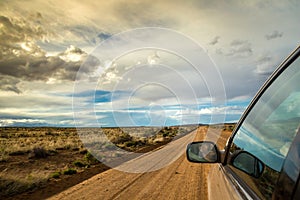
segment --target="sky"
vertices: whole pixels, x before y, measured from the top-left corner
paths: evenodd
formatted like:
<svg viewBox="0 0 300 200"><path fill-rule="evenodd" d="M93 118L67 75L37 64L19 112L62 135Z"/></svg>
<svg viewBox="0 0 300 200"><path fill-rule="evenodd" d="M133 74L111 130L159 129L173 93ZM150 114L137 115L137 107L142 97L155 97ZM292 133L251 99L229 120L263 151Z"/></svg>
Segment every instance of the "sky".
<svg viewBox="0 0 300 200"><path fill-rule="evenodd" d="M112 1L108 0L92 1L66 0L62 1L54 0L45 1L37 0L18 1L14 0L1 0L0 6L0 126L91 126L95 127L112 126L152 126L231 122L237 121L257 91L282 60L299 45L300 25L300 2L296 0L284 1L271 0L259 1L213 1L200 0L182 1L129 0Z"/></svg>

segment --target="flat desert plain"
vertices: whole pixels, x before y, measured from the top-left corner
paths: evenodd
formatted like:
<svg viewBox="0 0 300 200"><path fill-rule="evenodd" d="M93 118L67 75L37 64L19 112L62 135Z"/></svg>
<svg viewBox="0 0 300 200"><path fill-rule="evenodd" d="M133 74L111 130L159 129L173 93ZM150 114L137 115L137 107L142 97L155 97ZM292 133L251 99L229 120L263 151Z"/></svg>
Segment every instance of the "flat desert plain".
<svg viewBox="0 0 300 200"><path fill-rule="evenodd" d="M169 198L174 199L185 196L189 199L198 199L200 194L205 200L207 195L206 178L210 165L202 165L190 163L186 160L185 155L180 156L178 160L166 167L152 172L142 173L127 173L112 169L95 159L82 142L75 128L61 128L41 127L29 128L17 127L13 128L5 127L0 129L0 198L13 199L44 199L48 198L59 199L115 199L125 199L132 198L138 199ZM149 152L168 144L175 136L186 137L194 137L194 141L204 139L209 126L202 126L189 126L156 128L146 127L124 128L111 128L101 129L112 143L126 151L139 152ZM222 130L218 142L219 147L223 148L235 124L210 126L211 130ZM95 128L85 128L84 131L91 132L100 131ZM189 136L194 129L194 136Z"/></svg>

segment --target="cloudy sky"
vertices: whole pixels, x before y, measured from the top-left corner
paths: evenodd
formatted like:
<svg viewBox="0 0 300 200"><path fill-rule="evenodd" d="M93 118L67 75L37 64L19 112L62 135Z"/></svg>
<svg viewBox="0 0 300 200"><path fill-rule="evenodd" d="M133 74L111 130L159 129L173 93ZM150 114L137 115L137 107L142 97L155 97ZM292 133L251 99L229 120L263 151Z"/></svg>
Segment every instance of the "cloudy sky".
<svg viewBox="0 0 300 200"><path fill-rule="evenodd" d="M134 1L104 1L51 0L47 1L35 0L22 1L10 0L2 0L0 6L0 126L120 126L161 125L207 123L236 121L258 89L281 61L300 43L299 9L300 5L298 0L282 1L257 1L208 1L204 0L184 1Z"/></svg>

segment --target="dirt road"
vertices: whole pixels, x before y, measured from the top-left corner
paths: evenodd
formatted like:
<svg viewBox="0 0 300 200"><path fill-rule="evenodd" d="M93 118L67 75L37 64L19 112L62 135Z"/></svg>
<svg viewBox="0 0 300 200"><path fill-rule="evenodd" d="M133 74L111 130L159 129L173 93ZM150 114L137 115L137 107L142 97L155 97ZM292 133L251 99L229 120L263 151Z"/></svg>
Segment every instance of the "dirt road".
<svg viewBox="0 0 300 200"><path fill-rule="evenodd" d="M207 164L196 164L188 162L183 151L181 151L180 157L169 165L156 171L141 173L130 173L112 169L104 172L93 177L58 194L50 198L51 199L101 199L207 199L207 182L206 178L211 165ZM207 130L207 127L200 127L198 130L183 137L181 146L191 140L202 140ZM170 151L166 150L166 154ZM156 161L154 161L154 166Z"/></svg>

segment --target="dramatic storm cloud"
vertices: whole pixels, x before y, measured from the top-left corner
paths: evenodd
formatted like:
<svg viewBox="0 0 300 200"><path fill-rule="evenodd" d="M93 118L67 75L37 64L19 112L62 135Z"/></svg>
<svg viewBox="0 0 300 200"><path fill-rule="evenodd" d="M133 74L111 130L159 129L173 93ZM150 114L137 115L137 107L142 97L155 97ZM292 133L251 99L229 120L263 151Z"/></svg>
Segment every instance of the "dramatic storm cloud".
<svg viewBox="0 0 300 200"><path fill-rule="evenodd" d="M299 1L258 1L211 1L193 0L184 2L179 0L171 1L148 0L144 1L133 0L127 1L88 1L70 0L63 1L53 0L47 1L31 0L27 1L5 0L0 2L0 126L28 125L53 126L74 126L72 102L79 101L85 106L93 108L94 110L86 109L79 117L83 120L77 125L84 126L116 126L116 118L124 120L123 126L130 121L140 125L156 125L164 121L169 124L196 123L200 120L207 123L212 115L226 114L226 121L236 121L258 89L277 66L300 42L299 12L300 6ZM107 39L114 43L114 36L127 31L145 27L153 27L166 28L184 35L197 43L210 58L218 71L218 75L205 75L193 72L194 66L184 57L164 49L134 49L116 57L110 57L122 47L113 45L105 51L93 51ZM221 76L224 85L213 86L221 93L225 88L226 100L225 105L211 105L219 100L217 96L213 96L209 84ZM196 49L189 49L184 42L161 36L156 38L162 44L168 39L171 47L181 45L185 53L193 58L198 56ZM134 40L124 37L124 43L130 41L127 47L137 47L153 36L149 34ZM74 88L74 83L81 83L81 88ZM98 119L98 124L93 123L94 114Z"/></svg>
<svg viewBox="0 0 300 200"><path fill-rule="evenodd" d="M4 40L0 40L0 71L1 81L0 88L3 90L10 90L19 93L21 92L17 85L22 81L43 81L45 82L51 80L69 80L74 81L77 72L83 60L87 57L87 53L78 48L71 45L66 51L51 56L47 55L47 52L40 48L36 43L37 40L41 41L46 40L47 34L42 28L41 26L33 26L23 19L16 20L15 18L10 19L4 16L0 16L1 32L1 37ZM99 64L99 61L95 58L91 64L95 65ZM37 16L42 17L39 12Z"/></svg>

